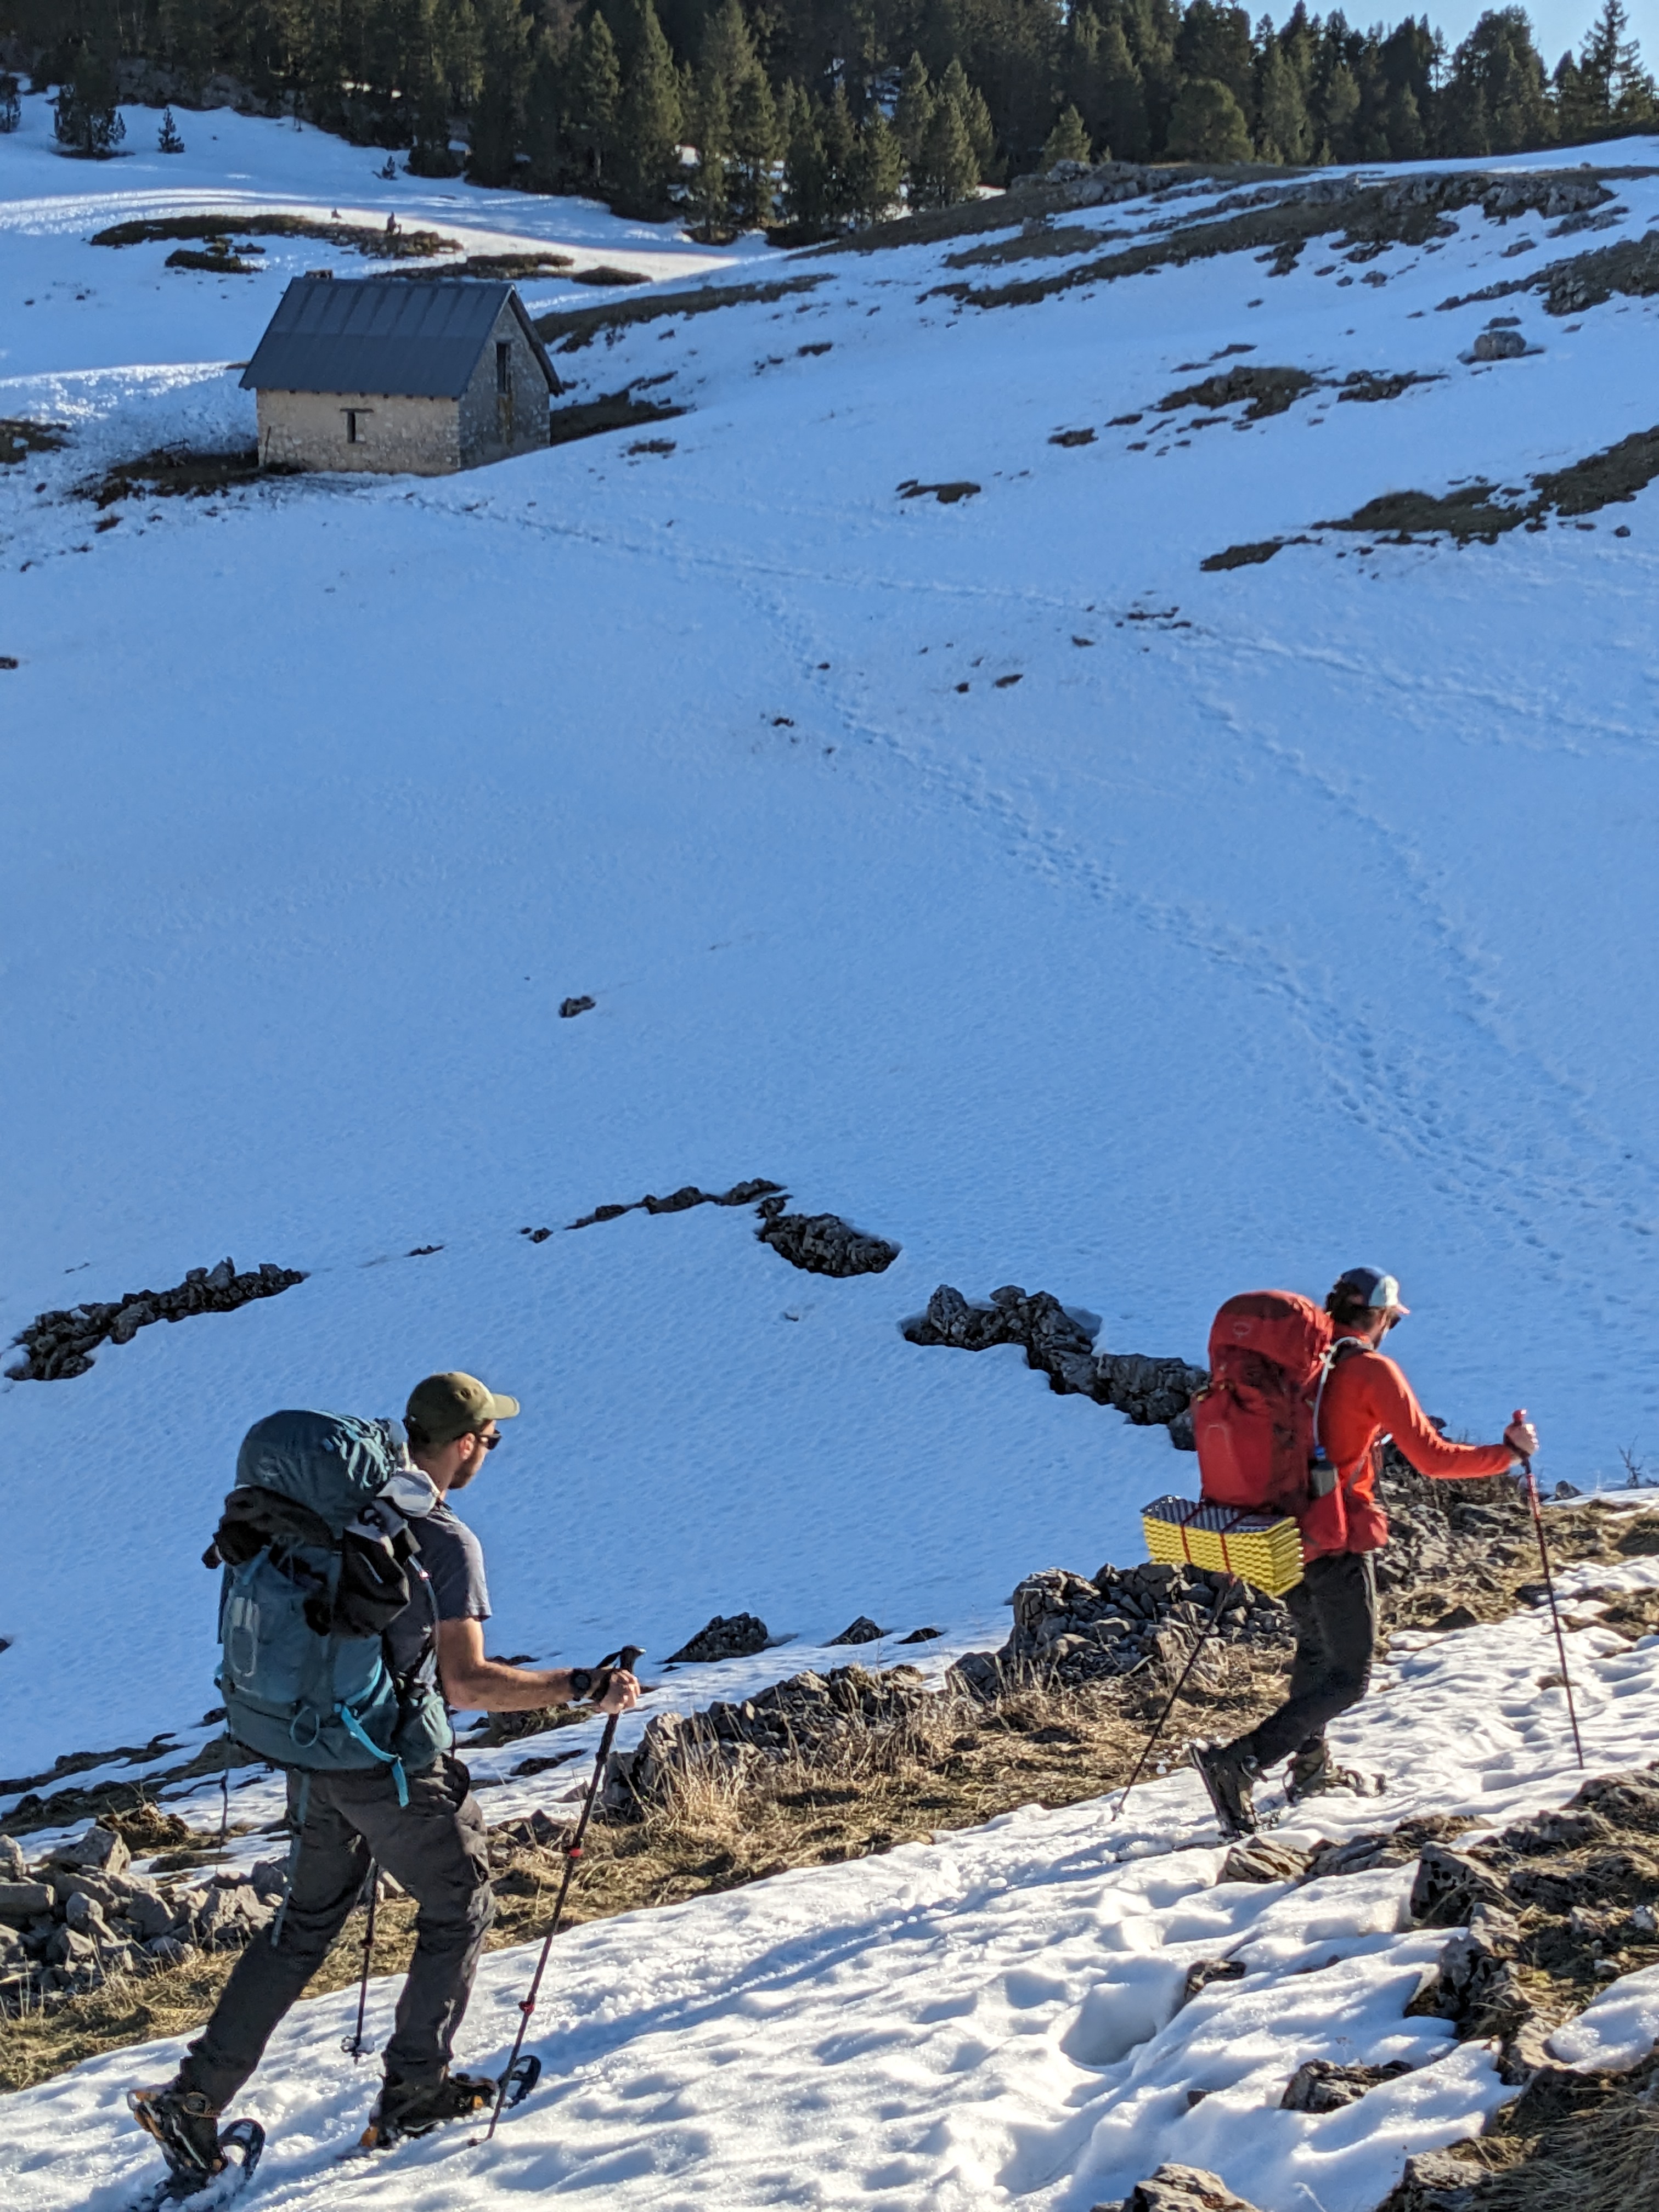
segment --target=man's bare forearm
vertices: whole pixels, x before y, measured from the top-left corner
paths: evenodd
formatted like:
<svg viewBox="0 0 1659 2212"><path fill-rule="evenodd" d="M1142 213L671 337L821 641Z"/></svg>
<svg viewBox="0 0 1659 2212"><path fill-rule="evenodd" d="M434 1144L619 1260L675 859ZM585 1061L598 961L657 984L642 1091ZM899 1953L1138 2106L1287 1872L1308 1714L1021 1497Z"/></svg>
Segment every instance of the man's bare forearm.
<svg viewBox="0 0 1659 2212"><path fill-rule="evenodd" d="M520 1711L568 1705L574 1701L568 1669L532 1670L488 1661L461 1675L441 1670L445 1698L454 1709L485 1711Z"/></svg>

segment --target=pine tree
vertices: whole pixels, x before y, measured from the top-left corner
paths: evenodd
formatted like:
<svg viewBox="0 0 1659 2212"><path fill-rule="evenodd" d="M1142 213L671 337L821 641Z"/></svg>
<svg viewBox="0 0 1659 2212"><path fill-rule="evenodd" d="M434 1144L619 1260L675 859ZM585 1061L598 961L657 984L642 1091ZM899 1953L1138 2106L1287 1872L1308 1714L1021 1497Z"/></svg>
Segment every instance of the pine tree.
<svg viewBox="0 0 1659 2212"><path fill-rule="evenodd" d="M1087 165L1090 159L1091 143L1088 131L1076 106L1069 103L1062 108L1043 146L1041 166L1045 174L1060 161Z"/></svg>
<svg viewBox="0 0 1659 2212"><path fill-rule="evenodd" d="M470 111L480 94L483 70L483 36L473 0L439 0L434 17L438 62L448 101L457 110Z"/></svg>
<svg viewBox="0 0 1659 2212"><path fill-rule="evenodd" d="M1591 126L1648 123L1654 114L1656 97L1653 78L1642 68L1638 45L1628 36L1628 18L1621 0L1603 0L1602 9L1579 55L1577 70L1580 110Z"/></svg>
<svg viewBox="0 0 1659 2212"><path fill-rule="evenodd" d="M868 222L878 222L893 210L903 175L903 157L897 137L878 108L874 108L857 135L848 179L854 212Z"/></svg>
<svg viewBox="0 0 1659 2212"><path fill-rule="evenodd" d="M976 182L989 182L995 159L995 133L988 107L981 91L970 82L960 58L954 55L939 81L939 96L954 102L961 114L974 151Z"/></svg>
<svg viewBox="0 0 1659 2212"><path fill-rule="evenodd" d="M523 103L528 79L527 27L514 0L491 0L483 18L483 58L481 87L472 111L468 174L473 181L488 185L505 185L514 181L523 125Z"/></svg>
<svg viewBox="0 0 1659 2212"><path fill-rule="evenodd" d="M1263 161L1291 165L1305 164L1312 151L1312 132L1304 94L1295 71L1276 39L1270 39L1264 50L1259 77L1256 137L1257 149Z"/></svg>
<svg viewBox="0 0 1659 2212"><path fill-rule="evenodd" d="M738 80L731 100L731 138L735 210L740 221L751 226L766 224L775 215L774 168L781 149L777 111L766 76L757 60L751 60Z"/></svg>
<svg viewBox="0 0 1659 2212"><path fill-rule="evenodd" d="M815 231L825 224L830 216L829 169L823 140L810 98L803 86L793 80L786 88L783 115L785 202L790 222Z"/></svg>
<svg viewBox="0 0 1659 2212"><path fill-rule="evenodd" d="M594 181L607 174L616 155L622 91L619 66L615 42L605 16L596 9L574 40L568 80L566 120L568 137L586 160L589 178Z"/></svg>
<svg viewBox="0 0 1659 2212"><path fill-rule="evenodd" d="M1151 126L1141 72L1132 54L1121 23L1115 18L1103 26L1100 45L1098 111L1091 117L1087 116L1101 157L1143 162L1151 150Z"/></svg>
<svg viewBox="0 0 1659 2212"><path fill-rule="evenodd" d="M118 105L118 50L112 33L82 43L74 57L72 77L62 85L54 108L56 137L67 151L86 158L106 159L125 136L125 126Z"/></svg>
<svg viewBox="0 0 1659 2212"><path fill-rule="evenodd" d="M1250 138L1243 112L1231 89L1212 77L1190 77L1178 93L1171 117L1167 150L1173 157L1203 161L1247 161L1250 157Z"/></svg>
<svg viewBox="0 0 1659 2212"><path fill-rule="evenodd" d="M914 204L943 208L970 197L978 178L971 140L959 108L951 101L942 97L935 102L917 164L911 171L911 198Z"/></svg>
<svg viewBox="0 0 1659 2212"><path fill-rule="evenodd" d="M0 72L0 135L9 135L17 131L21 122L21 108L18 79L7 72Z"/></svg>
<svg viewBox="0 0 1659 2212"><path fill-rule="evenodd" d="M551 33L544 29L536 40L525 100L524 142L529 162L527 181L533 191L550 193L559 189L564 167L562 125L563 100L562 58Z"/></svg>
<svg viewBox="0 0 1659 2212"><path fill-rule="evenodd" d="M186 91L192 100L198 98L212 72L214 58L214 28L211 0L161 0L156 27L162 57L182 74Z"/></svg>
<svg viewBox="0 0 1659 2212"><path fill-rule="evenodd" d="M705 240L712 241L716 229L725 222L729 205L727 165L731 149L731 125L725 84L718 75L711 76L697 94L692 120L698 159L690 187L690 202Z"/></svg>
<svg viewBox="0 0 1659 2212"><path fill-rule="evenodd" d="M645 210L660 205L672 176L678 173L678 148L682 122L680 82L652 0L643 0L635 53L626 75L617 125L617 163L622 187L635 205Z"/></svg>
<svg viewBox="0 0 1659 2212"><path fill-rule="evenodd" d="M1328 71L1318 113L1325 161L1344 161L1358 158L1357 130L1360 98L1357 80L1346 62L1339 62Z"/></svg>
<svg viewBox="0 0 1659 2212"><path fill-rule="evenodd" d="M839 81L817 123L824 154L826 218L832 221L847 219L857 211L860 176L859 143L843 85Z"/></svg>
<svg viewBox="0 0 1659 2212"><path fill-rule="evenodd" d="M1473 154L1514 152L1548 143L1555 132L1556 117L1545 95L1544 70L1533 43L1529 21L1522 7L1511 6L1485 12L1455 54L1443 102L1454 141L1445 150ZM1604 16L1619 1L1608 0Z"/></svg>
<svg viewBox="0 0 1659 2212"><path fill-rule="evenodd" d="M919 52L913 52L902 74L892 122L907 169L914 178L922 158L922 150L935 106L928 71Z"/></svg>
<svg viewBox="0 0 1659 2212"><path fill-rule="evenodd" d="M177 128L171 106L167 106L164 109L157 138L157 149L163 154L178 154L185 151L185 143Z"/></svg>

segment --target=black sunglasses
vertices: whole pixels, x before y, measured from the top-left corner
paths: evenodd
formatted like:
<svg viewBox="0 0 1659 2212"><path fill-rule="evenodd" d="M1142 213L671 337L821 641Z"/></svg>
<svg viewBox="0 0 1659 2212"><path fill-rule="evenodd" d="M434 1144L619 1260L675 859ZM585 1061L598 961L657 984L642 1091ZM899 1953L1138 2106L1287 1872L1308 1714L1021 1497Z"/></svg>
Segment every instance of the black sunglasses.
<svg viewBox="0 0 1659 2212"><path fill-rule="evenodd" d="M473 1432L478 1437L478 1440L487 1451L492 1450L504 1440L499 1430L495 1435L484 1436L480 1432Z"/></svg>

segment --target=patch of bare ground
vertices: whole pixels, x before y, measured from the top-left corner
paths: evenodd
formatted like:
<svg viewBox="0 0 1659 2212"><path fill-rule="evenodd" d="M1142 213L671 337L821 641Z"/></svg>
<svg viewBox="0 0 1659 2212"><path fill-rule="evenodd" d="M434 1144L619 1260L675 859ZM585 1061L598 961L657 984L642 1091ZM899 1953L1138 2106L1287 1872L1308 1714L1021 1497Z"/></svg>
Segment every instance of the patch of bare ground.
<svg viewBox="0 0 1659 2212"><path fill-rule="evenodd" d="M0 418L0 466L19 465L30 455L61 450L68 441L68 425L24 418Z"/></svg>
<svg viewBox="0 0 1659 2212"><path fill-rule="evenodd" d="M1631 297L1649 297L1659 293L1659 232L1651 232L1641 239L1626 240L1546 265L1526 277L1506 281L1439 303L1441 311L1530 292L1541 293L1545 311L1556 318L1581 313L1605 302L1615 294Z"/></svg>
<svg viewBox="0 0 1659 2212"><path fill-rule="evenodd" d="M1659 474L1659 425L1630 436L1562 470L1542 472L1530 479L1533 496L1523 501L1484 480L1474 480L1441 495L1407 489L1380 495L1343 518L1326 518L1313 527L1360 534L1381 544L1404 545L1446 536L1461 546L1475 540L1490 544L1519 526L1535 532L1546 529L1551 514L1571 520L1633 499ZM1200 562L1201 568L1210 572L1264 562L1286 544L1318 542L1299 536L1232 546Z"/></svg>
<svg viewBox="0 0 1659 2212"><path fill-rule="evenodd" d="M555 446L620 429L629 429L676 417L688 411L687 407L667 401L635 397L636 387L632 386L599 398L552 410L549 420L549 443Z"/></svg>
<svg viewBox="0 0 1659 2212"><path fill-rule="evenodd" d="M261 473L257 447L251 447L199 453L182 448L160 448L111 466L102 476L78 487L78 494L104 508L120 500L138 496L206 496L241 488L258 480Z"/></svg>
<svg viewBox="0 0 1659 2212"><path fill-rule="evenodd" d="M1395 399L1410 388L1444 380L1437 373L1402 372L1379 372L1358 370L1348 373L1336 395L1339 401L1379 402Z"/></svg>
<svg viewBox="0 0 1659 2212"><path fill-rule="evenodd" d="M1154 404L1160 413L1190 407L1213 410L1248 402L1246 420L1255 421L1283 412L1320 380L1303 369L1251 366L1236 368L1171 392Z"/></svg>
<svg viewBox="0 0 1659 2212"><path fill-rule="evenodd" d="M1004 265L1009 263L1090 252L1130 234L1120 231L1098 231L1075 226L1057 227L1043 222L1029 222L1013 236L995 239L946 257L945 266L955 269Z"/></svg>
<svg viewBox="0 0 1659 2212"><path fill-rule="evenodd" d="M1455 215L1477 204L1491 220L1505 221L1520 213L1567 214L1610 200L1612 194L1592 172L1534 172L1524 177L1495 179L1487 171L1418 176L1384 185L1358 185L1350 179L1318 179L1263 188L1243 197L1257 204L1224 216L1173 224L1164 233L1118 252L996 288L947 283L937 290L965 303L984 307L1030 304L1079 285L1102 283L1233 252L1255 252L1275 277L1290 274L1310 240L1340 230L1350 262L1369 263L1394 245L1423 246L1455 234Z"/></svg>
<svg viewBox="0 0 1659 2212"><path fill-rule="evenodd" d="M447 263L437 269L397 271L401 281L449 279L458 277L514 282L555 275L571 267L573 256L552 251L536 250L529 252L469 255L459 263Z"/></svg>
<svg viewBox="0 0 1659 2212"><path fill-rule="evenodd" d="M583 349L602 334L611 340L629 326L669 317L692 316L733 307L769 303L830 282L827 271L740 285L708 286L685 292L652 291L648 296L611 302L590 308L562 310L536 319L535 328L549 350L568 353Z"/></svg>
<svg viewBox="0 0 1659 2212"><path fill-rule="evenodd" d="M206 214L131 220L110 227L93 235L90 244L117 248L171 240L223 240L272 236L314 240L379 259L423 258L460 253L459 246L430 230L389 230L338 221L325 221L294 213L248 214L210 212Z"/></svg>
<svg viewBox="0 0 1659 2212"><path fill-rule="evenodd" d="M574 272L571 281L592 287L630 287L647 283L652 280L644 273L604 264Z"/></svg>

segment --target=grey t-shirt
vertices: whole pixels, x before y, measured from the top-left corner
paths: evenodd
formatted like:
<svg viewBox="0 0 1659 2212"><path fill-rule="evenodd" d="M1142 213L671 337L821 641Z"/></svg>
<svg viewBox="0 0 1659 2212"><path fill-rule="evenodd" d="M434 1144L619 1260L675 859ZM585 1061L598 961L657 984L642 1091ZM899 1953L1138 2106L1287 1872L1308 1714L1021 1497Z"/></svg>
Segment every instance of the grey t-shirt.
<svg viewBox="0 0 1659 2212"><path fill-rule="evenodd" d="M476 1535L441 1499L425 1515L410 1520L420 1547L418 1561L410 1563L411 1601L386 1632L389 1655L394 1672L402 1674L417 1663L431 1630L434 1608L438 1622L469 1619L485 1620L491 1615L481 1545ZM430 1582L430 1601L414 1570L418 1564Z"/></svg>

